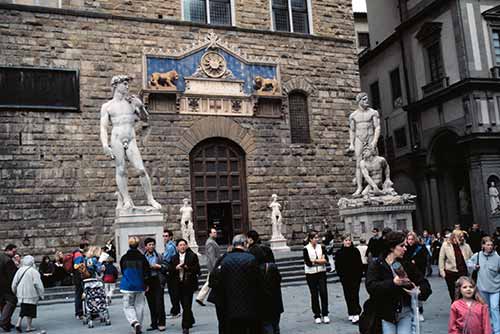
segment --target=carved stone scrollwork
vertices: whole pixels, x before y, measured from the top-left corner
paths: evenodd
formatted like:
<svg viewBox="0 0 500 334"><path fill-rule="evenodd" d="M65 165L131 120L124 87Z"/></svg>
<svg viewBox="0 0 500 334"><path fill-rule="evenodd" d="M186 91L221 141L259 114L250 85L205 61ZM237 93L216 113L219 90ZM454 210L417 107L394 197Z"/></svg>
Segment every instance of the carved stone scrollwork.
<svg viewBox="0 0 500 334"><path fill-rule="evenodd" d="M231 101L232 105L232 109L235 113L239 113L241 110L242 104L241 106L241 101L239 100L233 100Z"/></svg>
<svg viewBox="0 0 500 334"><path fill-rule="evenodd" d="M194 112L198 112L199 110L199 103L200 99L198 98L194 98L188 98L188 103L190 110L190 111Z"/></svg>

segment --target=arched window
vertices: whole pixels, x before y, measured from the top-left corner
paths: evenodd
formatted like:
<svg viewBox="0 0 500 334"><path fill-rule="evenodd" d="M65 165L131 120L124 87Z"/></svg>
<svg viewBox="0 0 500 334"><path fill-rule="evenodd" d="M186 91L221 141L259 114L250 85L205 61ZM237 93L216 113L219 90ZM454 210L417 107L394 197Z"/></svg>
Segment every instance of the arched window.
<svg viewBox="0 0 500 334"><path fill-rule="evenodd" d="M290 119L291 141L293 143L310 143L311 139L310 138L309 121L308 108L307 97L303 92L294 91L289 94L289 113Z"/></svg>

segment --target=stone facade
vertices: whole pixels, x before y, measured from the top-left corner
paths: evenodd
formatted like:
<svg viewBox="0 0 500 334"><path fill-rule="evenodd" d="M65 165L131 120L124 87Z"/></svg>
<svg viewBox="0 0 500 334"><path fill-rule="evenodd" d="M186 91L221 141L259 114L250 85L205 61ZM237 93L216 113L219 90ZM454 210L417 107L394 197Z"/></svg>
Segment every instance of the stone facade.
<svg viewBox="0 0 500 334"><path fill-rule="evenodd" d="M281 118L242 117L202 117L194 115L181 115L174 111L152 109L148 124L139 123L137 127L138 141L144 162L152 180L155 197L163 206L167 219L164 225L179 231L179 208L183 198L191 196L189 151L202 140L211 137L225 137L238 144L245 152L249 228L258 229L267 239L271 235L267 200L276 192L286 204L283 213L287 239L301 240L304 223L319 226L324 220L339 224L337 200L352 191L353 162L343 154L348 141L347 116L354 107L353 100L359 85L350 0L313 1L314 35L270 32L269 27L269 1L236 1L236 27L220 28L177 21L180 17L180 1L123 2L111 1L63 1L63 9L0 4L0 65L7 65L78 69L80 86L80 112L13 110L0 110L0 239L2 244L13 241L19 244L26 235L31 244L20 251L36 254L52 254L57 249L70 250L83 235L98 244L111 237L116 204L114 172L114 163L104 156L99 139L99 108L111 95L109 84L112 74L126 73L135 77L130 90L134 93L141 91L143 48L187 48L212 31L250 57L268 57L279 63L284 93L299 89L307 95L311 144L291 144L288 109ZM138 178L129 169L129 187L136 204L143 205L138 199L144 197Z"/></svg>

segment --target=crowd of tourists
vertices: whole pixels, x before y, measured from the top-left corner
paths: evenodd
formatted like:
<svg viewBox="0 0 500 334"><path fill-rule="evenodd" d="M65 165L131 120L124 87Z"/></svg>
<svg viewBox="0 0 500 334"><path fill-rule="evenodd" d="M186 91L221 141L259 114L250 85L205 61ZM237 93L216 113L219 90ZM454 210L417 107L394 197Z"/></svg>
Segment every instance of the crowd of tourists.
<svg viewBox="0 0 500 334"><path fill-rule="evenodd" d="M350 234L343 236L341 247L331 247L334 242L333 238L321 238L320 233L311 230L304 242L303 254L305 275L311 298L312 320L317 324L330 324L328 295L327 272L336 270L342 286L347 310L347 320L358 325L361 334L400 334L419 333L419 323L424 321L424 304L433 291L427 277L432 275L432 265L437 263L439 274L447 283L451 304L448 328L450 334L500 334L500 250L500 228L491 237L483 233L475 223L469 231L462 230L459 225L432 236L427 230L420 236L411 231L373 230L373 237L367 242L361 238L356 246ZM271 249L262 243L256 230L234 237L231 245L223 253L217 243L217 230L211 229L205 247L205 254L208 277L195 298L201 272L198 254L191 250L186 239L174 239L171 231L164 230L164 253L157 253L155 239L131 237L128 241L129 249L119 260L121 275L119 289L123 297L123 312L134 333L146 331L166 331L166 320L181 317L182 333L189 333L196 321L192 308L193 299L202 307L208 302L214 303L218 324L218 333L267 334L280 334L280 319L284 309L281 291L281 275ZM86 240L82 240L78 248L69 254L57 252L53 261L45 255L37 268L34 257L27 255L21 258L15 245L9 244L0 255L0 327L5 332L34 332L33 319L37 317L37 306L47 287L72 284L75 288L75 317L81 320L84 314L82 299L84 281L90 278L97 278L104 283L107 305L111 304L119 273L115 264L116 252L111 239L103 247L93 246ZM363 277L369 297L361 307L359 293ZM150 313L150 325L143 324L146 303ZM12 316L18 303L20 307L18 321L12 324ZM164 291L168 291L171 308L166 313Z"/></svg>

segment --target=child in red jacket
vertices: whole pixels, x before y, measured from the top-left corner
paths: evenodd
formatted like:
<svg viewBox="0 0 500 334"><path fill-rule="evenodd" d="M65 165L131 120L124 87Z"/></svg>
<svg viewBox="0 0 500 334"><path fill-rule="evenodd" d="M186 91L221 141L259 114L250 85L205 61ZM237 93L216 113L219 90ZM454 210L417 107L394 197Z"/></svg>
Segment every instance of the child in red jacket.
<svg viewBox="0 0 500 334"><path fill-rule="evenodd" d="M484 302L477 291L476 286L474 281L468 277L462 276L456 281L456 299L451 306L448 330L448 334L491 334L492 332L489 316L488 306Z"/></svg>
<svg viewBox="0 0 500 334"><path fill-rule="evenodd" d="M116 282L118 277L118 271L114 264L113 265L114 260L112 257L108 257L105 264L105 269L103 279L104 284L106 293L106 297L108 305L110 305L112 300L113 290L114 292Z"/></svg>

